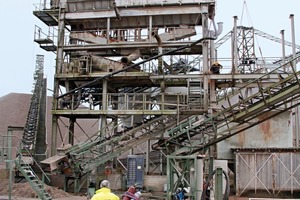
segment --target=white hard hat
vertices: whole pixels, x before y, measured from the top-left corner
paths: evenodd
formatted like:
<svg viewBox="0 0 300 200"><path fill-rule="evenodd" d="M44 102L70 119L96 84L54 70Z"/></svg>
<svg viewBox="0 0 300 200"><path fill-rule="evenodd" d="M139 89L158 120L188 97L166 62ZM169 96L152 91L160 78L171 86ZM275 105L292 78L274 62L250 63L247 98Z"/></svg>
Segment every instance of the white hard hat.
<svg viewBox="0 0 300 200"><path fill-rule="evenodd" d="M111 187L109 185L109 181L107 180L103 180L100 185L100 188L105 187L109 187L107 188Z"/></svg>

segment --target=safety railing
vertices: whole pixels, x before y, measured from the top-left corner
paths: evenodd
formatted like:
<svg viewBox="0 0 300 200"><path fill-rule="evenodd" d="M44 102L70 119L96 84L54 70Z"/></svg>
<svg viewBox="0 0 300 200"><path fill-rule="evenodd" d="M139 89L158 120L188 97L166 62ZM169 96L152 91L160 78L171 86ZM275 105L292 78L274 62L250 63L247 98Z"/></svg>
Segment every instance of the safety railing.
<svg viewBox="0 0 300 200"><path fill-rule="evenodd" d="M0 147L1 152L9 152L6 154L8 154L12 155L12 151L16 153L16 157L13 159L13 157L9 158L9 159L19 161L17 162L22 163L23 157L24 159L23 153L25 153L26 157L30 157L32 160L32 164L35 165L42 174L44 178L46 178L50 183L50 179L47 175L42 169L38 162L34 159L34 157L30 152L28 149L22 149L22 152L21 149L22 144L21 139L16 136L2 135L0 138L2 141L0 144L3 144ZM18 147L14 146L9 146L7 141L9 137L11 139L15 138L14 139L19 143ZM2 155L1 153L1 160L7 160L3 157L6 155Z"/></svg>
<svg viewBox="0 0 300 200"><path fill-rule="evenodd" d="M97 110L107 110L130 111L141 111L158 110L174 110L187 107L187 94L175 93L163 94L165 93L154 94L146 93L148 94L142 93L137 94L131 93L110 93L106 94L104 102L102 98L103 94L101 93L91 93L86 97L82 96L78 97L78 94L74 95L65 96L58 100L58 105L54 107L58 110L64 109L65 110L80 110L84 109ZM74 106L79 104L80 106Z"/></svg>
<svg viewBox="0 0 300 200"><path fill-rule="evenodd" d="M35 3L33 4L34 6L34 10L36 11L51 10L59 8L60 4L60 0L40 0L39 3Z"/></svg>
<svg viewBox="0 0 300 200"><path fill-rule="evenodd" d="M36 25L35 24L34 35L34 41L42 41L42 40L50 42L54 44L58 43L57 42L57 29L54 27L50 26L48 27L48 31L46 32L43 31L42 28Z"/></svg>
<svg viewBox="0 0 300 200"><path fill-rule="evenodd" d="M146 43L155 43L159 42L151 35L157 33L158 37L161 37L162 42L172 41L183 42L191 42L192 38L191 35L196 35L196 29L193 33L192 28L188 28L192 30L190 30L190 34L185 34L185 29L181 27L169 27L166 29L155 29L155 31L150 34L149 29L136 28L134 29L102 29L90 30L76 31L68 32L65 36L65 46L72 45L86 45L93 44L104 45L116 43L126 42L126 44L133 44L136 42L137 44Z"/></svg>
<svg viewBox="0 0 300 200"><path fill-rule="evenodd" d="M111 30L103 29L96 29L98 30L76 31L72 31L65 35L65 44L66 46L71 45L86 45L93 44L104 45L122 42L130 43L131 42L149 42L149 35L148 30L144 29L109 29Z"/></svg>
<svg viewBox="0 0 300 200"><path fill-rule="evenodd" d="M257 85L258 82L263 84L263 82L266 83L268 82L262 80L267 80L270 75L273 74L278 74L278 77L279 81L285 77L289 75L292 75L296 73L293 69L297 68L295 67L297 66L292 66L294 60L298 60L300 57L300 55L292 59L288 62L281 65L266 73L258 78L251 80L250 80L241 88L236 88L232 87L228 89L227 87L226 90L219 90L218 93L217 100L219 103L222 102L222 101L244 93L243 90L245 90L245 88L251 88L251 84L252 85L258 86ZM284 70L288 68L291 69L288 71Z"/></svg>
<svg viewBox="0 0 300 200"><path fill-rule="evenodd" d="M46 2L51 0L40 0L40 2L38 3L33 4L35 12L36 11L41 11L45 9L49 9L51 6L50 7L50 3Z"/></svg>

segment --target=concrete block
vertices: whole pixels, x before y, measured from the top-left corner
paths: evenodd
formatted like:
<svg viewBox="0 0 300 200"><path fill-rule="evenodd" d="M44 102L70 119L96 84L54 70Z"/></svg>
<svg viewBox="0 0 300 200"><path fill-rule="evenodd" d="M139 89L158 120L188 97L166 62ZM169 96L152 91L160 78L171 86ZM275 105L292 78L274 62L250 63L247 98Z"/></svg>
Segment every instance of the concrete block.
<svg viewBox="0 0 300 200"><path fill-rule="evenodd" d="M167 182L167 178L166 176L154 175L148 176L150 175L145 175L144 178L144 185L146 189L149 189L154 192L163 192L164 188L164 186Z"/></svg>

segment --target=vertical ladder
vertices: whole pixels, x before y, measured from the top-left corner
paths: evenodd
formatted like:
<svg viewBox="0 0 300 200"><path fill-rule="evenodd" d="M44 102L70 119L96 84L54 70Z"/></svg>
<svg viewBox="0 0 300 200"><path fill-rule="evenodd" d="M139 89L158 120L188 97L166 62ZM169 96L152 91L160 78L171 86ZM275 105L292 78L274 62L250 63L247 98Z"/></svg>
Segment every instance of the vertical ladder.
<svg viewBox="0 0 300 200"><path fill-rule="evenodd" d="M202 109L203 107L203 99L202 92L203 94L202 80L201 82L200 78L189 78L187 83L188 89L187 104L188 102L188 109Z"/></svg>

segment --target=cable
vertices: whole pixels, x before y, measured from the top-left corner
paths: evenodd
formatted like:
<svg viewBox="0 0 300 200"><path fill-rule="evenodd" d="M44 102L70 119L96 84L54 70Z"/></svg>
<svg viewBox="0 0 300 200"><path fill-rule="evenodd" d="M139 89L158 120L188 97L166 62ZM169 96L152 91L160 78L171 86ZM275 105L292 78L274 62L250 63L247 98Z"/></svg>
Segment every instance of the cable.
<svg viewBox="0 0 300 200"><path fill-rule="evenodd" d="M230 186L228 173L223 170L222 171L223 175L224 174L226 182L226 186L224 195L223 196L223 200L228 200L229 198ZM209 176L207 182L207 183L203 189L201 197L201 200L206 200L206 195L205 195L208 189L209 184L208 183L212 180L214 175L215 175L216 171L215 169Z"/></svg>

